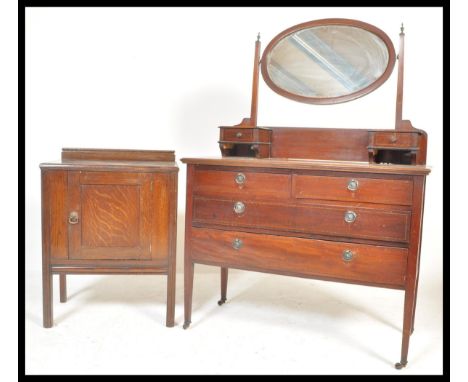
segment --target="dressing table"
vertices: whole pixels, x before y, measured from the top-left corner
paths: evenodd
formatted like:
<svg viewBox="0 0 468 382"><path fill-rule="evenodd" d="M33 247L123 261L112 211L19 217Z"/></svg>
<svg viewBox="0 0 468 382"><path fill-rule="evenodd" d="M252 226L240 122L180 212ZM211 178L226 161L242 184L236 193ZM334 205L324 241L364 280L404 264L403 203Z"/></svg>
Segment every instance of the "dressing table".
<svg viewBox="0 0 468 382"><path fill-rule="evenodd" d="M229 268L396 289L405 292L401 359L395 366L398 370L407 365L409 340L414 328L426 176L430 171L426 166L427 134L402 118L404 54L404 33L401 27L398 58L391 40L382 30L361 21L345 19L323 19L296 25L282 32L271 41L260 58L260 38L255 43L251 114L238 125L219 127L219 146L222 158L182 158L187 165L187 184L185 240L185 330L191 322L194 267L196 263L217 266L221 268L221 306L226 300ZM369 129L272 127L257 126L258 87L260 71L267 85L275 92L292 100L316 105L333 104L351 101L376 90L389 78L398 59L398 70L395 127L387 130Z"/></svg>

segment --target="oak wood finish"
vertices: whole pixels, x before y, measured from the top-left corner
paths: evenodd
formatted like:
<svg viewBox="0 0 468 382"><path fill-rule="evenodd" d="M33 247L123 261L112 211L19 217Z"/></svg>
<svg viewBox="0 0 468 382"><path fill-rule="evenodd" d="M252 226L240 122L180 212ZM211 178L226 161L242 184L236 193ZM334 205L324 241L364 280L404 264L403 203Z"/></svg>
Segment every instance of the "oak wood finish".
<svg viewBox="0 0 468 382"><path fill-rule="evenodd" d="M67 302L66 274L156 274L167 275L167 301L166 326L174 326L175 290L175 257L176 235L177 185L178 168L174 161L174 151L103 150L99 149L63 149L61 163L41 163L42 189L43 278L43 293L44 327L53 327L52 300L52 274L58 274L60 282L60 302Z"/></svg>

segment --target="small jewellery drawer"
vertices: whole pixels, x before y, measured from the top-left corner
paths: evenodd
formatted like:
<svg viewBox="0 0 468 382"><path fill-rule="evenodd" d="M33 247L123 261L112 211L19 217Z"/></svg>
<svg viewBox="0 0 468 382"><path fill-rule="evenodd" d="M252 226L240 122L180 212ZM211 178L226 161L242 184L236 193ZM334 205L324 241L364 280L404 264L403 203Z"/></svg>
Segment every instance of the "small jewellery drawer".
<svg viewBox="0 0 468 382"><path fill-rule="evenodd" d="M371 145L375 146L388 147L396 147L403 148L418 147L418 133L389 132L371 132Z"/></svg>
<svg viewBox="0 0 468 382"><path fill-rule="evenodd" d="M253 129L241 128L237 129L222 129L222 133L221 140L226 141L245 142L245 141L249 142L253 140L254 138Z"/></svg>
<svg viewBox="0 0 468 382"><path fill-rule="evenodd" d="M409 230L411 213L407 211L395 211L380 209L360 208L336 206L317 206L262 203L240 199L235 201L195 198L193 202L193 224L198 225L212 225L232 227L271 229L282 231L302 232L327 236L349 237L383 241L407 242Z"/></svg>
<svg viewBox="0 0 468 382"><path fill-rule="evenodd" d="M390 286L403 286L405 282L405 276L407 257L407 249L403 248L390 247L289 237L199 228L193 228L191 246L192 256L194 260L227 267L234 267L287 274L323 277L333 279L372 283Z"/></svg>
<svg viewBox="0 0 468 382"><path fill-rule="evenodd" d="M412 198L413 184L411 180L391 179L383 179L347 176L339 177L308 175L302 175L294 174L292 180L292 193L294 198L301 199L332 200L364 202L399 205L412 205Z"/></svg>
<svg viewBox="0 0 468 382"><path fill-rule="evenodd" d="M290 175L286 174L280 174L244 171L227 171L205 170L196 170L194 177L194 186L193 192L195 196L226 198L273 199L289 199L290 195Z"/></svg>

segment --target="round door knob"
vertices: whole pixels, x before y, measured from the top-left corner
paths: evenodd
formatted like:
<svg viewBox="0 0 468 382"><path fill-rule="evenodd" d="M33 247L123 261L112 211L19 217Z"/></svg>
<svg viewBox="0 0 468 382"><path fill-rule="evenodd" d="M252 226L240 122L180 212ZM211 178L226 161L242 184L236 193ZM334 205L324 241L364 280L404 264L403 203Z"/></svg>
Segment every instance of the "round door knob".
<svg viewBox="0 0 468 382"><path fill-rule="evenodd" d="M354 179L350 179L352 180L349 180L348 184L347 189L351 191L356 191L358 188L358 181Z"/></svg>
<svg viewBox="0 0 468 382"><path fill-rule="evenodd" d="M237 238L235 238L232 243L232 247L236 250L239 250L243 245L243 243L241 239Z"/></svg>
<svg viewBox="0 0 468 382"><path fill-rule="evenodd" d="M246 180L246 176L242 173L238 173L235 177L235 182L240 185L244 184Z"/></svg>
<svg viewBox="0 0 468 382"><path fill-rule="evenodd" d="M69 216L68 220L69 224L76 224L80 221L79 220L78 212L74 211L72 211Z"/></svg>
<svg viewBox="0 0 468 382"><path fill-rule="evenodd" d="M357 214L353 211L346 211L344 217L345 222L349 223L353 223L356 219L357 218Z"/></svg>
<svg viewBox="0 0 468 382"><path fill-rule="evenodd" d="M353 252L351 250L347 249L343 251L342 256L343 260L347 261L351 261L353 257Z"/></svg>
<svg viewBox="0 0 468 382"><path fill-rule="evenodd" d="M243 135L243 133L241 132L237 132L236 135L237 138L241 138Z"/></svg>
<svg viewBox="0 0 468 382"><path fill-rule="evenodd" d="M236 214L242 214L245 210L245 204L243 202L239 201L235 203L233 209Z"/></svg>

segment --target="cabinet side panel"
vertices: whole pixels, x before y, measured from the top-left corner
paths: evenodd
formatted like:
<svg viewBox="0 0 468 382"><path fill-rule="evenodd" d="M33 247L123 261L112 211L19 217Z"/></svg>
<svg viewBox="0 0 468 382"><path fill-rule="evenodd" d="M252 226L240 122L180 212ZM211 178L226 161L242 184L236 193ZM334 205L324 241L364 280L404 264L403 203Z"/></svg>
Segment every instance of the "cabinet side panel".
<svg viewBox="0 0 468 382"><path fill-rule="evenodd" d="M48 199L50 222L50 255L51 259L68 259L68 247L67 206L67 195L68 171L50 171L45 174L45 180L48 186L48 191L46 196Z"/></svg>
<svg viewBox="0 0 468 382"><path fill-rule="evenodd" d="M153 175L152 198L152 228L153 232L152 239L152 248L151 255L153 260L162 259L167 258L169 253L169 212L169 202L171 197L170 192L170 175L166 175L161 173Z"/></svg>

